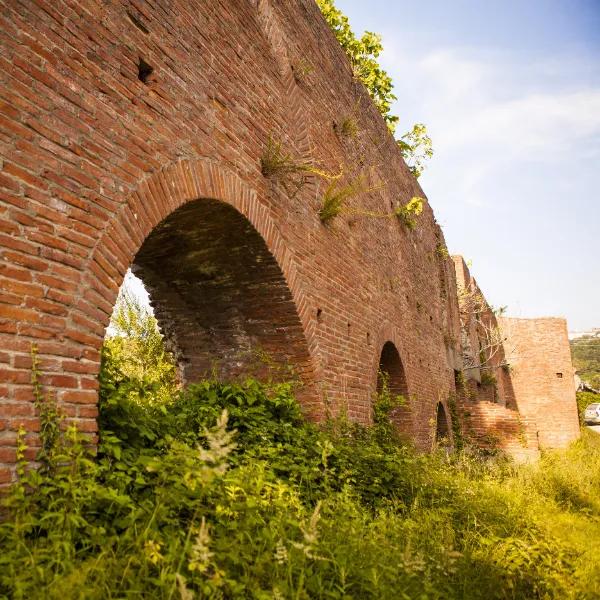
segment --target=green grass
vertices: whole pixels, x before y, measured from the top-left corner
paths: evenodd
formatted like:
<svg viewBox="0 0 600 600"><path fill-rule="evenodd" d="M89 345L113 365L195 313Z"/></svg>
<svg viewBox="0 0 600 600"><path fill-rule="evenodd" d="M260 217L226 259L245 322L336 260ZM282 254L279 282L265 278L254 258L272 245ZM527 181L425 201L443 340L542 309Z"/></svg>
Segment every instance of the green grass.
<svg viewBox="0 0 600 600"><path fill-rule="evenodd" d="M443 452L422 456L396 439L386 415L387 397L379 399L376 425L367 429L338 420L319 428L304 421L291 385L225 384L206 380L160 404L143 401L103 380L101 410L102 440L96 457L91 456L73 428L53 449L37 472L20 468L21 478L4 500L8 518L0 526L0 598L233 598L414 599L429 598L592 599L600 596L600 437L588 431L566 451L547 453L537 465L517 467L506 460L485 458L470 449L449 457Z"/></svg>

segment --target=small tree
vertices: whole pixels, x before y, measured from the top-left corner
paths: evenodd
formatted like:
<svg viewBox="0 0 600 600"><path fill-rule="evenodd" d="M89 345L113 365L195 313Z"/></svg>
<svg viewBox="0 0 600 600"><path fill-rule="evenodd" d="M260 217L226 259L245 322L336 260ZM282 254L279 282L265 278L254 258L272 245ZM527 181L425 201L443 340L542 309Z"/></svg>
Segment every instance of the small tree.
<svg viewBox="0 0 600 600"><path fill-rule="evenodd" d="M508 338L498 325L497 318L505 312L506 306L494 310L487 302L478 288L472 281L468 286L459 289L458 297L461 326L463 358L463 370L469 370L474 369L491 370L501 367L510 368L510 358L515 356L516 348L507 346ZM474 331L477 340L478 348L474 349L471 342L471 333Z"/></svg>
<svg viewBox="0 0 600 600"><path fill-rule="evenodd" d="M137 402L143 404L163 404L178 388L175 362L172 355L167 351L155 317L151 313L125 285L120 291L102 349L100 381L100 397L105 398L117 390Z"/></svg>

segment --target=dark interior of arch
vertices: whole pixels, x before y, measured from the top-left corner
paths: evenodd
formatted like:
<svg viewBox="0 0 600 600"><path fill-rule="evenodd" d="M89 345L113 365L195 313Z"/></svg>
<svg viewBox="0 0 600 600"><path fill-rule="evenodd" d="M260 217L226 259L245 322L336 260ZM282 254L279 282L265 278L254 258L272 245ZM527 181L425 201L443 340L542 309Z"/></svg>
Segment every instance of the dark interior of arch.
<svg viewBox="0 0 600 600"><path fill-rule="evenodd" d="M393 343L388 341L383 345L379 363L378 392L381 392L384 381L387 381L388 388L391 394L396 395L402 395L406 401L404 405L394 409L391 416L394 423L401 434L412 435L412 417L409 402L409 392L404 369L400 356L396 347Z"/></svg>
<svg viewBox="0 0 600 600"><path fill-rule="evenodd" d="M260 378L290 378L289 366L306 385L310 383L310 360L302 326L284 275L261 236L244 216L227 204L215 200L201 199L186 204L172 213L150 232L134 259L131 269L144 282L167 346L176 356L183 384L193 382L214 374L225 380L232 380L251 375Z"/></svg>
<svg viewBox="0 0 600 600"><path fill-rule="evenodd" d="M436 423L436 441L449 440L450 436L447 417L444 407L440 402L437 406Z"/></svg>

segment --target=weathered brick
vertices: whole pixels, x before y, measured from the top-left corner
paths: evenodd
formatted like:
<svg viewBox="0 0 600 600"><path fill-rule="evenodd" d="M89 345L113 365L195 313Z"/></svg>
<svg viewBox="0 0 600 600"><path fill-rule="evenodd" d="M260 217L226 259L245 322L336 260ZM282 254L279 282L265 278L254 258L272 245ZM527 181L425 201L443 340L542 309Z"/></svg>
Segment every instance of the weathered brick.
<svg viewBox="0 0 600 600"><path fill-rule="evenodd" d="M145 19L152 36L130 37L120 5L79 0L6 2L0 20L2 30L0 60L0 149L5 160L0 166L0 353L0 380L6 393L0 401L0 445L13 451L18 417L31 417L27 427L36 428L32 415L4 416L3 407L31 407L29 350L36 342L42 360L41 381L85 431L95 435L100 342L126 268L132 266L147 284L161 327L182 357L182 375L187 382L203 376L218 364L224 378L243 375L274 376L269 365L256 360L251 348L269 354L279 368L292 364L304 383L298 395L308 415L317 419L344 409L353 420L369 422L379 366L390 371L397 389L416 400L396 421L423 450L432 447L432 420L449 411L446 399L456 392L453 372L461 368L460 330L456 275L450 262L435 253L444 238L426 201L415 232L395 220L341 215L326 226L318 218L324 181L314 175L300 188L261 174L261 161L270 138L283 141L285 153L334 173L342 164L349 173L363 160L363 172L387 184L348 200L349 212L383 213L424 193L405 165L396 144L365 90L356 84L346 57L313 2L257 2L218 0L198 4L193 23L183 0L146 6ZM498 376L498 391L473 387L480 400L472 417L474 431L504 431L512 451L519 430L518 395L530 406L542 406L524 382ZM568 373L564 336L540 321L541 334L527 336L545 352L552 338L557 345L556 366ZM572 407L556 413L573 437L572 390L551 382L548 397ZM354 113L361 131L360 146L338 135L331 123ZM137 64L140 55L151 57L155 77L147 86L138 79ZM292 67L300 58L318 66L305 83L296 81ZM541 424L526 422L526 436L531 444ZM547 365L536 361L535 381L548 377ZM0 457L0 484L8 469ZM199 38L197 24L207 22Z"/></svg>
<svg viewBox="0 0 600 600"><path fill-rule="evenodd" d="M8 417L23 416L34 416L34 409L32 404L23 402L19 402L17 403L7 403L3 404L2 411L4 416Z"/></svg>
<svg viewBox="0 0 600 600"><path fill-rule="evenodd" d="M70 403L85 404L95 404L97 400L97 395L95 391L91 390L63 390L60 394L60 400L64 402Z"/></svg>
<svg viewBox="0 0 600 600"><path fill-rule="evenodd" d="M6 484L11 482L12 480L12 471L8 468L4 467L0 467L0 484Z"/></svg>

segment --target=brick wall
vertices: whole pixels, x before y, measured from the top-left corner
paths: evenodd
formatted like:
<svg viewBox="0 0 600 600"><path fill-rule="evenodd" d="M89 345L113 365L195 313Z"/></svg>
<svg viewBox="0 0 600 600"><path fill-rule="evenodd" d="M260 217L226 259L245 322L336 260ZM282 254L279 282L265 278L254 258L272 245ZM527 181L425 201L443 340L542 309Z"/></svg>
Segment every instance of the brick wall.
<svg viewBox="0 0 600 600"><path fill-rule="evenodd" d="M496 316L487 304L477 283L470 273L462 257L453 256L458 290L470 289L481 296L483 305L478 315L461 310L463 366L474 363L479 367L464 370L464 386L458 386L457 393L465 433L481 445L488 445L493 441L518 459L536 458L540 449L565 447L579 436L579 429L572 364L565 320L560 318L516 319ZM490 331L497 331L497 348L481 353L480 349L488 344Z"/></svg>
<svg viewBox="0 0 600 600"><path fill-rule="evenodd" d="M525 417L536 420L540 448L562 448L579 436L580 432L575 393L574 372L568 340L566 320L559 318L522 319L501 318L501 325L508 338L507 343L513 350L514 357L512 363L511 378L514 389L516 408Z"/></svg>
<svg viewBox="0 0 600 600"><path fill-rule="evenodd" d="M254 350L264 350L282 364L292 363L305 384L300 400L313 418L345 408L352 419L368 423L383 346L391 341L399 354L410 404L409 435L424 449L432 446L437 406L454 390L454 370L461 368L456 283L451 261L435 250L445 243L428 203L413 232L394 219L361 216L360 211L383 214L423 193L404 163L394 141L363 87L354 80L347 59L312 0L281 2L262 0L110 0L15 1L0 1L0 455L0 484L11 477L16 429L24 425L32 452L39 441L32 400L30 349L38 345L42 383L83 431L96 434L99 351L123 275L130 266L147 282L159 321L178 357L184 379L196 379L213 366L229 377L256 367ZM297 191L261 174L261 161L270 139L281 142L284 152L326 171L344 174L342 181L363 175L371 190L349 200L350 212L323 226L318 217L326 182L311 175ZM340 136L337 124L348 115L356 118L359 131L355 137Z"/></svg>

